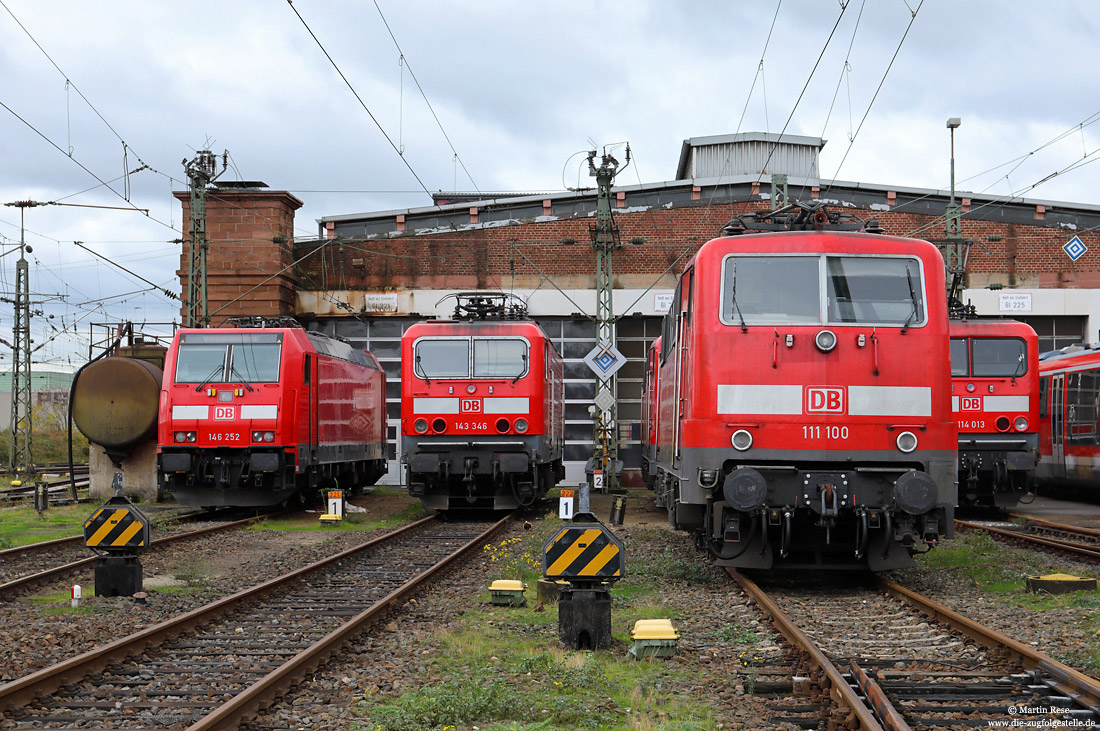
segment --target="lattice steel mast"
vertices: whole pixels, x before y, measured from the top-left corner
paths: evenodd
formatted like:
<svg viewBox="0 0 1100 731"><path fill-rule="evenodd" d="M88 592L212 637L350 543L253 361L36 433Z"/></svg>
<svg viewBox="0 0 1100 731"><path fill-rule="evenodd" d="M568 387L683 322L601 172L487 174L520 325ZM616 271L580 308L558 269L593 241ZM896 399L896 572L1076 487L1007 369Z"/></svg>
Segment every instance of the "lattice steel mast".
<svg viewBox="0 0 1100 731"><path fill-rule="evenodd" d="M6 204L20 208L20 257L16 265L16 284L13 303L14 315L12 350L12 376L11 435L9 449L9 468L16 474L33 472L33 447L30 320L29 266L25 254L32 249L26 245L23 218L26 208L47 205L36 201L27 200Z"/></svg>
<svg viewBox="0 0 1100 731"><path fill-rule="evenodd" d="M190 258L188 273L187 307L184 325L188 327L208 327L210 320L208 312L207 283L207 256L209 245L206 229L206 204L207 186L222 173L217 173L217 156L209 150L201 150L191 162L182 160L189 183L190 230L188 239ZM223 152L223 174L227 166L228 152Z"/></svg>
<svg viewBox="0 0 1100 731"><path fill-rule="evenodd" d="M590 175L597 178L597 194L596 225L589 228L596 253L596 317L598 346L613 352L615 344L615 321L613 303L613 252L621 247L620 231L613 217L611 203L611 189L614 178L620 171L618 161L609 154L603 154L598 168L595 163L596 151L591 151L588 156ZM602 470L605 489L617 489L618 440L616 432L616 379L614 375L602 379L597 375L594 421L595 442L593 456L593 466ZM627 144L624 168L630 164L630 148Z"/></svg>

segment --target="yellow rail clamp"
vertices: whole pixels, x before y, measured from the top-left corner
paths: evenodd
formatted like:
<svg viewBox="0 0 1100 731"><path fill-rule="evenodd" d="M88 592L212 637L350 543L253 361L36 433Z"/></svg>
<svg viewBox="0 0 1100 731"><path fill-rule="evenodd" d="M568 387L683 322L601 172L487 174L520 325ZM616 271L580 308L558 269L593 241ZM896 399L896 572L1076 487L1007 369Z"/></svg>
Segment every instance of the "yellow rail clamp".
<svg viewBox="0 0 1100 731"><path fill-rule="evenodd" d="M491 599L492 604L506 606L526 606L526 601L524 590L525 588L522 582L517 580L496 580L490 585Z"/></svg>
<svg viewBox="0 0 1100 731"><path fill-rule="evenodd" d="M115 550L143 548L150 544L150 522L125 496L115 496L91 515L84 523L84 537L86 546L95 549Z"/></svg>
<svg viewBox="0 0 1100 731"><path fill-rule="evenodd" d="M1097 579L1080 577L1063 573L1048 574L1050 575L1028 577L1026 581L1027 590L1034 593L1043 592L1053 594L1059 594L1085 590L1094 591L1097 587Z"/></svg>
<svg viewBox="0 0 1100 731"><path fill-rule="evenodd" d="M607 527L599 523L572 523L563 528L544 544L542 568L544 577L551 580L611 582L622 578L625 572L623 545Z"/></svg>
<svg viewBox="0 0 1100 731"><path fill-rule="evenodd" d="M658 619L638 620L630 633L632 642L627 654L636 659L640 659L644 657L660 657L665 658L673 656L679 635L672 626L671 619Z"/></svg>

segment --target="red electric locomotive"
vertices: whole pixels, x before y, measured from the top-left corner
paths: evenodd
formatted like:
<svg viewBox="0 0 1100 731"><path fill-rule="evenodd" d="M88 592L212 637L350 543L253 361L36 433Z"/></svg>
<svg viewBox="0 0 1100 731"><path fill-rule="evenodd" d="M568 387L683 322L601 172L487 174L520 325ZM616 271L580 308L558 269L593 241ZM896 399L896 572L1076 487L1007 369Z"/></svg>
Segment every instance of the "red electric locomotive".
<svg viewBox="0 0 1100 731"><path fill-rule="evenodd" d="M878 571L912 564L912 554L929 549L941 535L952 536L956 491L956 427L950 410L948 321L942 255L928 242L880 235L877 227L815 205L795 204L770 213L739 217L723 229L724 236L704 244L685 268L664 323L659 356L655 490L674 527L693 531L720 564L750 568L864 566Z"/></svg>
<svg viewBox="0 0 1100 731"><path fill-rule="evenodd" d="M643 387L643 397L641 405L641 444L642 448L641 473L646 487L652 490L654 486L658 427L658 411L655 396L659 391L659 357L661 346L661 339L659 335L651 344L646 354Z"/></svg>
<svg viewBox="0 0 1100 731"><path fill-rule="evenodd" d="M1039 385L1040 461L1035 474L1040 481L1089 483L1094 487L1100 477L1100 353L1097 345L1089 347L1072 346L1060 352L1045 355L1039 366Z"/></svg>
<svg viewBox="0 0 1100 731"><path fill-rule="evenodd" d="M431 320L412 325L402 337L402 459L407 469L409 491L428 507L439 510L489 509L503 510L530 505L565 476L562 460L564 412L563 361L541 327L527 317L526 309L518 299L506 294L462 293L458 296L453 320Z"/></svg>
<svg viewBox="0 0 1100 731"><path fill-rule="evenodd" d="M163 484L181 504L192 506L274 506L292 498L305 498L323 484L349 489L374 483L386 470L385 375L375 358L345 342L302 329L288 319L275 328L257 318L256 326L219 329L180 329L167 352L161 395L158 443L158 468Z"/></svg>
<svg viewBox="0 0 1100 731"><path fill-rule="evenodd" d="M1029 325L1014 319L954 319L950 323L951 347L952 407L958 423L959 506L1012 507L1024 495L1032 491L1039 454L1039 398L1038 336Z"/></svg>

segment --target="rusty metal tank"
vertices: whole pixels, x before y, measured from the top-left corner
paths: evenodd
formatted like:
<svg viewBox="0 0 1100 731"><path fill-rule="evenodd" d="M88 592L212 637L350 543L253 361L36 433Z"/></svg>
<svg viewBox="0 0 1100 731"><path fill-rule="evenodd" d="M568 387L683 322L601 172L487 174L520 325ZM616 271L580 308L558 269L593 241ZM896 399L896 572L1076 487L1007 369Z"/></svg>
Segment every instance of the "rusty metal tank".
<svg viewBox="0 0 1100 731"><path fill-rule="evenodd" d="M91 363L82 370L72 388L72 420L90 442L102 446L114 460L124 458L135 446L156 435L162 370L148 361L135 358L112 356Z"/></svg>

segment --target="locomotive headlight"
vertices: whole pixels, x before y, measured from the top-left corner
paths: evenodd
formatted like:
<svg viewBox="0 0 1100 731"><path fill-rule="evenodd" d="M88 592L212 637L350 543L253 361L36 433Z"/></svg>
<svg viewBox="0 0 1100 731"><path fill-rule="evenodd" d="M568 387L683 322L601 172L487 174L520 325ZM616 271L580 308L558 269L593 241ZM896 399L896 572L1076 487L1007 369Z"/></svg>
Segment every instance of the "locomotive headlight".
<svg viewBox="0 0 1100 731"><path fill-rule="evenodd" d="M428 428L428 422L424 419L417 419L414 424L414 429L416 433L421 434L426 432Z"/></svg>
<svg viewBox="0 0 1100 731"><path fill-rule="evenodd" d="M263 437L263 433L255 430L252 434L252 442L258 442L262 441Z"/></svg>
<svg viewBox="0 0 1100 731"><path fill-rule="evenodd" d="M739 451L746 451L752 446L753 440L751 433L743 429L735 431L731 438L731 443L733 447Z"/></svg>
<svg viewBox="0 0 1100 731"><path fill-rule="evenodd" d="M976 387L973 383L967 383L966 388L967 392L974 392Z"/></svg>
<svg viewBox="0 0 1100 731"><path fill-rule="evenodd" d="M524 419L520 418L515 420L514 426L515 430L520 433L525 433L528 428L528 422Z"/></svg>
<svg viewBox="0 0 1100 731"><path fill-rule="evenodd" d="M916 435L909 431L905 431L898 435L896 440L897 448L904 453L911 453L916 449L918 442Z"/></svg>
<svg viewBox="0 0 1100 731"><path fill-rule="evenodd" d="M197 439L197 432L186 432L186 441L191 442L195 442Z"/></svg>
<svg viewBox="0 0 1100 731"><path fill-rule="evenodd" d="M177 443L181 443L186 440L186 436L185 432L178 431L174 433L174 438Z"/></svg>
<svg viewBox="0 0 1100 731"><path fill-rule="evenodd" d="M1011 423L1008 417L1001 416L996 419L995 424L998 431L1002 432L1006 432L1009 430Z"/></svg>
<svg viewBox="0 0 1100 731"><path fill-rule="evenodd" d="M1024 416L1020 416L1015 419L1014 426L1017 431L1026 431L1028 427L1028 420Z"/></svg>
<svg viewBox="0 0 1100 731"><path fill-rule="evenodd" d="M837 337L831 330L821 330L815 337L814 341L817 348L822 352L829 352L834 349L837 343Z"/></svg>
<svg viewBox="0 0 1100 731"><path fill-rule="evenodd" d="M274 438L274 434L271 430L263 433L263 441L269 443L273 442Z"/></svg>
<svg viewBox="0 0 1100 731"><path fill-rule="evenodd" d="M476 391L476 387L475 385L471 383L472 384L468 384L466 389L468 393L472 394Z"/></svg>

